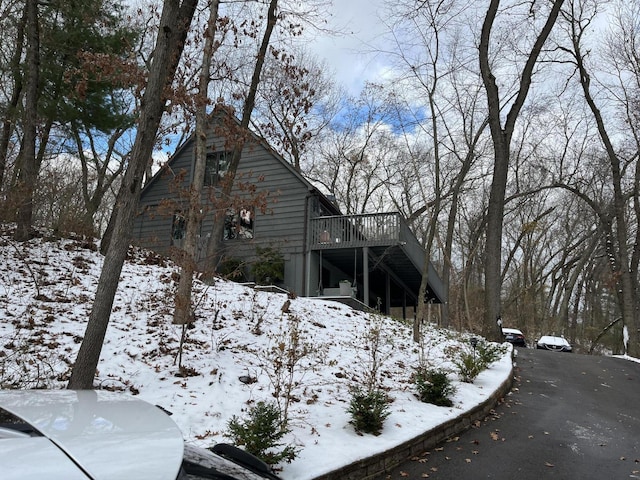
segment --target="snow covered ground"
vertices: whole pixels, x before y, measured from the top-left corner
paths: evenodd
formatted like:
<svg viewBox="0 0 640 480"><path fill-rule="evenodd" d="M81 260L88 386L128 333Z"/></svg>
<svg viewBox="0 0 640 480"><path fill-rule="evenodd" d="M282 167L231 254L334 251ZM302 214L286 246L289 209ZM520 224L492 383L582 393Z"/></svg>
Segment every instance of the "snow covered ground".
<svg viewBox="0 0 640 480"><path fill-rule="evenodd" d="M149 252L134 250L124 267L100 361L95 386L121 390L168 409L187 440L202 447L229 440L224 434L233 415L243 419L248 409L258 401L276 401L273 392L290 384L290 433L286 441L299 447L299 454L292 463L280 465L283 479L310 479L376 453L382 452L473 408L503 383L511 370L510 353L494 364L471 384L460 382L452 370L451 376L457 389L450 409L419 402L410 376L420 362L444 368L452 367L443 350L469 340L459 333L426 327L422 344L412 343L410 325L379 316L362 313L337 303L307 298L288 299L286 295L262 292L220 279L212 287L197 282L193 296L197 321L186 333L180 371L177 355L183 328L171 324L172 304L177 268ZM49 241L41 238L19 244L3 233L0 242L0 388L64 388L84 333L103 260L92 244L81 239ZM382 434L378 436L357 434L349 422L348 408L350 388L363 384L373 371L392 401ZM290 376L278 366L293 351L295 368Z"/></svg>

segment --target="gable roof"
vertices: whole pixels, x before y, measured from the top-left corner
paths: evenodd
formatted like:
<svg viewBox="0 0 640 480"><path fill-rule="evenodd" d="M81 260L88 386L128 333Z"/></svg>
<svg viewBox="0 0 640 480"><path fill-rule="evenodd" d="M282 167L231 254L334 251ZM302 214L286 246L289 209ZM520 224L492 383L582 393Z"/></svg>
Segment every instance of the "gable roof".
<svg viewBox="0 0 640 480"><path fill-rule="evenodd" d="M306 187L308 191L318 196L321 202L335 215L341 215L339 208L335 204L328 196L324 194L268 144L268 142L249 128L247 130L253 142L268 151L275 160L282 164L291 174L294 177ZM180 145L169 159L152 177L142 188L141 196L156 183L167 167L171 168L172 165L190 145L195 142L195 131L189 137L182 145ZM235 122L239 127L240 123L237 117L226 108L218 106L208 115L208 131L217 120L218 121L217 117L225 116Z"/></svg>

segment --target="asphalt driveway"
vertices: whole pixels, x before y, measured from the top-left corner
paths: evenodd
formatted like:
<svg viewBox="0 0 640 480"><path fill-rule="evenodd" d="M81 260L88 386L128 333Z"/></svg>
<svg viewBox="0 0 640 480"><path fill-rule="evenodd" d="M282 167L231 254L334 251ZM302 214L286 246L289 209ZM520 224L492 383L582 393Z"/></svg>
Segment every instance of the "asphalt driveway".
<svg viewBox="0 0 640 480"><path fill-rule="evenodd" d="M616 358L589 356L519 348L514 371L517 377L512 391L490 416L467 431L432 450L415 457L381 478L394 479L497 479L538 480L542 478L569 479L640 479L640 364Z"/></svg>

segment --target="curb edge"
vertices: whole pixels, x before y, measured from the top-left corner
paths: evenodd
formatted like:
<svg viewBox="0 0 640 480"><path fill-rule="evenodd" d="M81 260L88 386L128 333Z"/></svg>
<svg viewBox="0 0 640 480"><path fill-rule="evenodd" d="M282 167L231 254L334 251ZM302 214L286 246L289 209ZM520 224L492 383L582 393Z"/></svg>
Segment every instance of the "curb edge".
<svg viewBox="0 0 640 480"><path fill-rule="evenodd" d="M435 427L420 435L386 451L347 465L333 471L314 478L314 480L371 480L394 468L411 457L431 449L443 441L470 428L475 421L484 419L505 395L511 390L513 383L514 358L512 352L512 359L511 368L507 377L503 382L487 399L470 410L457 417Z"/></svg>

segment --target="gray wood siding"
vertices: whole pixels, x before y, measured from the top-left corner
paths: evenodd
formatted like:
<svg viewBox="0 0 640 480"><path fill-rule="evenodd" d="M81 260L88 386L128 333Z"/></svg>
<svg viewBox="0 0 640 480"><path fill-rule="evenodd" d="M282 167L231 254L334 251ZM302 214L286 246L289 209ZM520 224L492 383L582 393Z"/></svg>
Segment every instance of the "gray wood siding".
<svg viewBox="0 0 640 480"><path fill-rule="evenodd" d="M285 257L285 285L299 293L304 291L303 273L304 267L307 198L310 192L310 186L294 173L290 167L261 144L249 141L244 148L236 179L245 182L255 183L258 191L268 191L267 211L263 214L256 208L254 222L254 239L237 239L224 241L225 254L230 257L239 258L250 264L255 259L256 246L277 248ZM180 205L180 194L174 185L174 177L183 175L183 187L187 187L190 180L194 156L194 143L191 139L142 192L139 211L134 226L134 237L136 243L165 255L170 253L173 210ZM201 247L204 247L212 227L213 212L204 219L201 235ZM210 151L222 151L223 143L218 139L209 139ZM168 204L167 199L174 201Z"/></svg>

